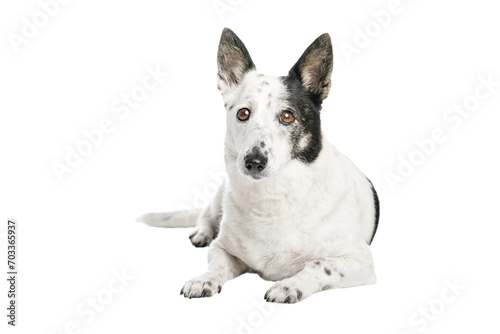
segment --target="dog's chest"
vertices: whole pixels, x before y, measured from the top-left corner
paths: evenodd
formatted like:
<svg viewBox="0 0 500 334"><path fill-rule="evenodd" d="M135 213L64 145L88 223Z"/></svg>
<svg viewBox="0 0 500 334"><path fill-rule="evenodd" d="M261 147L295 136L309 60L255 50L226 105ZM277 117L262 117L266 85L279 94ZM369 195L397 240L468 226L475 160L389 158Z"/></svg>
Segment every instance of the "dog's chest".
<svg viewBox="0 0 500 334"><path fill-rule="evenodd" d="M324 246L333 243L335 233L329 224L322 223L321 216L311 213L306 217L301 214L301 207L278 214L276 213L267 215L230 210L224 220L224 226L221 231L221 237L228 251L233 255L239 258L265 279L278 280L291 276L302 270L306 263L316 258L325 257L329 254L323 254L326 250L332 248Z"/></svg>

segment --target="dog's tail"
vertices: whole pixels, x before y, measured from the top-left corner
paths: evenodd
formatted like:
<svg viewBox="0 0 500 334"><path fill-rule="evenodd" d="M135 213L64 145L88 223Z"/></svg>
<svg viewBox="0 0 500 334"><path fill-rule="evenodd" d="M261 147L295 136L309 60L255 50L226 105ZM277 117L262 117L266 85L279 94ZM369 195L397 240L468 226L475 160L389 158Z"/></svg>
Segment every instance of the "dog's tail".
<svg viewBox="0 0 500 334"><path fill-rule="evenodd" d="M196 226L196 221L200 213L201 213L201 209L192 209L186 210L167 212L159 213L148 213L143 215L136 219L136 222L141 222L154 227L175 228L188 227L192 227Z"/></svg>

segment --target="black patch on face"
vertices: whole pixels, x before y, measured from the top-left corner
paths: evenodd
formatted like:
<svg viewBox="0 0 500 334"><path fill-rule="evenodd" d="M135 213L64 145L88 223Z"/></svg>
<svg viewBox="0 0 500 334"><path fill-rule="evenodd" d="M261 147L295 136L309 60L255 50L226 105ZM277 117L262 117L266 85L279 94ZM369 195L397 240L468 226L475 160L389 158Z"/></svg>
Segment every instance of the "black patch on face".
<svg viewBox="0 0 500 334"><path fill-rule="evenodd" d="M319 107L315 104L312 96L304 88L300 80L292 71L288 76L282 78L284 84L287 92L287 101L294 114L295 120L290 126L290 140L292 144L292 150L291 155L293 159L297 159L305 163L312 163L318 156L322 148L321 132L320 111ZM310 138L306 147L302 148L299 147L300 140L306 136Z"/></svg>
<svg viewBox="0 0 500 334"><path fill-rule="evenodd" d="M378 195L371 181L368 179L371 185L371 189L373 194L374 203L375 211L374 223L374 227L373 231L372 236L369 243L371 245L378 227L379 218L380 214L380 204L379 200Z"/></svg>

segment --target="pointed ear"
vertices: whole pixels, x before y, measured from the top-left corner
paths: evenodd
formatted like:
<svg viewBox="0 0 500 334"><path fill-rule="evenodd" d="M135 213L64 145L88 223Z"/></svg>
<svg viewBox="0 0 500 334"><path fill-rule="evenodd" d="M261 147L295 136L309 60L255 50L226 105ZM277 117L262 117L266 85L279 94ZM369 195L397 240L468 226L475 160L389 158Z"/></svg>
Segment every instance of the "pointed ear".
<svg viewBox="0 0 500 334"><path fill-rule="evenodd" d="M232 87L240 83L244 75L247 71L255 69L255 66L244 44L232 30L228 28L224 28L222 32L218 50L217 62L218 64L218 87L222 94L226 92Z"/></svg>
<svg viewBox="0 0 500 334"><path fill-rule="evenodd" d="M288 76L290 77L299 79L305 89L311 96L316 105L320 107L322 102L328 95L331 85L331 76L333 65L333 56L331 40L329 35L326 33L316 39L305 51L294 66L291 69Z"/></svg>

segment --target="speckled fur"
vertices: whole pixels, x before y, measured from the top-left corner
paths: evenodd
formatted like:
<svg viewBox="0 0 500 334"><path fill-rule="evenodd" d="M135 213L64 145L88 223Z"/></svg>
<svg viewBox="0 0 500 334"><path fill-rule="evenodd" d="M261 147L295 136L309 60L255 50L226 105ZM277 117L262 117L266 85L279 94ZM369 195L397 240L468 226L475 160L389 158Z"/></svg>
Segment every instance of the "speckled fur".
<svg viewBox="0 0 500 334"><path fill-rule="evenodd" d="M256 273L266 280L277 281L264 296L268 302L295 303L318 291L376 283L370 245L374 232L376 211L371 183L355 165L324 138L321 131L319 114L322 100L328 95L332 63L331 44L328 34L322 35L309 47L286 77L274 77L258 74L248 53L239 39L231 30L224 29L219 50L231 50L230 54L223 57L219 54L219 67L218 84L223 96L227 117L227 132L225 142L225 161L228 177L209 207L197 214L196 227L191 236L194 245L203 246L210 244L208 269L206 273L187 282L181 291L182 295L189 298L214 296L226 281L247 272ZM268 159L267 165L258 179L248 176L242 159L250 150L262 150ZM180 222L185 223L188 212L177 215L173 213L159 225L157 217L141 219L147 223L151 220L157 226L175 227ZM280 123L279 118L282 110L292 110L296 119L290 126ZM240 108L247 108L252 112L249 121L241 122L235 116Z"/></svg>

